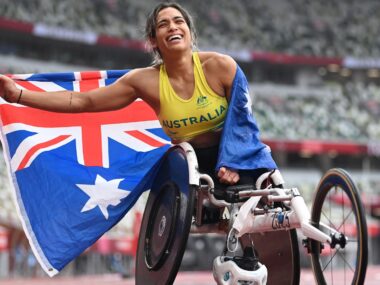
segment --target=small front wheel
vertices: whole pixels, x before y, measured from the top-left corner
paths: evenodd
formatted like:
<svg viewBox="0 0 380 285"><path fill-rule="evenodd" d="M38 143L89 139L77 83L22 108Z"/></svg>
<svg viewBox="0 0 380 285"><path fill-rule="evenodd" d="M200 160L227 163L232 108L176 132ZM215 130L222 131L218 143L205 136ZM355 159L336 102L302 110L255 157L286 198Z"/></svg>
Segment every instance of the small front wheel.
<svg viewBox="0 0 380 285"><path fill-rule="evenodd" d="M314 225L328 235L332 235L329 231L324 229L321 224L326 225L341 234L333 238L336 244L332 246L315 241L311 241L311 258L312 268L318 285L319 284L350 284L357 285L364 284L368 259L368 241L365 213L359 194L355 185L347 172L341 169L331 169L322 178L318 186L312 209L311 220Z"/></svg>

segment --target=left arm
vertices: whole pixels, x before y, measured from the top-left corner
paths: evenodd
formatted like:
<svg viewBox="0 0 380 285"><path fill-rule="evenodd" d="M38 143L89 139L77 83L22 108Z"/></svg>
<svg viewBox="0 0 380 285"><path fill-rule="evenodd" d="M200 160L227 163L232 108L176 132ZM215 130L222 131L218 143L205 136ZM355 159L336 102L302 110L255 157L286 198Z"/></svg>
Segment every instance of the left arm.
<svg viewBox="0 0 380 285"><path fill-rule="evenodd" d="M226 96L228 103L230 100L231 92L234 78L236 73L237 65L235 61L229 56L217 53L210 53L209 58L204 62L203 66L208 82L215 92L223 96ZM221 183L228 184L232 185L237 183L241 179L237 170L231 169L225 167L221 167L218 172L218 176Z"/></svg>

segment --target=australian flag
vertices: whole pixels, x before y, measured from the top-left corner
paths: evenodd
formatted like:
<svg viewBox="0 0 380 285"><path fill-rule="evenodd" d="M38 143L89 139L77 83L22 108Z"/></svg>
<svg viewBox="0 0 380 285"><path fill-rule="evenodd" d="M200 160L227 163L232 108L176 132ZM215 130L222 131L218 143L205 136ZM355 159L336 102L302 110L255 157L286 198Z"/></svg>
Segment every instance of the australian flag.
<svg viewBox="0 0 380 285"><path fill-rule="evenodd" d="M241 68L238 65L232 87L229 105L219 148L219 155L216 170L223 166L238 170L249 170L261 168L272 169L278 168L271 155L270 148L261 142L259 129L252 112L252 101L249 92L249 84Z"/></svg>
<svg viewBox="0 0 380 285"><path fill-rule="evenodd" d="M23 226L35 254L45 271L52 276L62 269L65 265L91 245L122 218L133 205L142 192L150 188L150 176L154 175L156 163L170 145L170 141L161 128L154 112L147 104L140 100L121 110L99 113L68 114L48 112L2 101L0 107L2 138L4 152L15 190L18 208ZM41 91L55 91L66 90L83 91L110 84L128 71L116 71L56 73L12 76L19 88Z"/></svg>
<svg viewBox="0 0 380 285"><path fill-rule="evenodd" d="M16 104L10 104L0 99L1 130L4 153L15 190L17 206L25 233L40 264L49 276L53 276L122 219L143 192L149 189L158 168L159 162L165 152L170 146L170 141L161 128L153 110L141 100L137 100L129 106L120 110L108 112L72 114L56 113L39 110ZM233 84L232 92L220 146L219 159L217 168L224 166L236 169L276 168L268 147L260 141L257 125L252 115L251 100L248 91L248 83L239 66ZM64 90L85 91L110 84L129 71L102 71L17 75L11 76L19 88L40 91L60 91Z"/></svg>

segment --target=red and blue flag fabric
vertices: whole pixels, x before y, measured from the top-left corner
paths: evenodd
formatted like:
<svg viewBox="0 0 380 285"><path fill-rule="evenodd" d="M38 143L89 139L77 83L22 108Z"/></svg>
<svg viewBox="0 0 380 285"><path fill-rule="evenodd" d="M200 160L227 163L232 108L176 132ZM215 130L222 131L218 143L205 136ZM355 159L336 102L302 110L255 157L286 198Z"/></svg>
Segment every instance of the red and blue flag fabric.
<svg viewBox="0 0 380 285"><path fill-rule="evenodd" d="M159 167L160 160L171 144L169 138L165 135L153 110L143 101L137 100L127 107L119 110L106 112L70 114L49 112L6 102L0 98L1 136L5 158L15 191L16 202L23 227L34 253L42 267L49 276L53 276L74 259L122 219L144 191L149 190ZM276 168L268 147L260 141L259 130L252 114L250 97L248 91L248 83L242 70L238 67L234 81L219 151L219 158L217 168L224 166L236 169ZM39 91L60 91L64 90L85 91L111 84L129 71L127 70L103 71L12 75L18 88Z"/></svg>
<svg viewBox="0 0 380 285"><path fill-rule="evenodd" d="M170 144L170 140L163 132L153 110L143 101L137 100L129 106L120 110L108 112L71 114L48 112L2 101L0 107L2 138L4 152L15 190L17 203L22 223L36 257L46 272L52 276L62 269L65 265L91 245L122 218L133 205L142 192L150 188L150 176L154 175L154 167ZM84 91L110 84L128 71L117 71L56 73L12 76L19 88L41 91L56 91L65 90Z"/></svg>

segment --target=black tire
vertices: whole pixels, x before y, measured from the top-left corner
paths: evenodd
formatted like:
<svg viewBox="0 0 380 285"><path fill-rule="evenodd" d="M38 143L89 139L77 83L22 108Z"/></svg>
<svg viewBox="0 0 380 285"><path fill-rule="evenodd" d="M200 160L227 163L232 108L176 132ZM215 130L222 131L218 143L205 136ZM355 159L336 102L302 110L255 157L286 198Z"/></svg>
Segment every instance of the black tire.
<svg viewBox="0 0 380 285"><path fill-rule="evenodd" d="M322 246L320 242L311 240L311 261L312 267L317 284L337 284L338 279L343 279L345 284L359 285L364 284L368 259L368 241L366 220L365 213L357 188L347 172L341 169L330 169L322 178L318 186L313 204L311 216L312 223L318 228L321 222L343 234L347 239L347 243L342 246L338 244L333 250L327 243ZM329 231L324 233L330 235Z"/></svg>
<svg viewBox="0 0 380 285"><path fill-rule="evenodd" d="M299 242L296 229L294 229L289 231L291 241L292 245L292 259L293 267L292 276L292 285L298 285L300 284L300 280L301 266L300 261Z"/></svg>
<svg viewBox="0 0 380 285"><path fill-rule="evenodd" d="M136 260L136 285L162 285L173 284L181 263L186 246L190 230L194 205L194 200L196 187L189 185L189 177L188 166L185 154L181 147L173 147L168 152L161 165L148 198L143 217L138 244Z"/></svg>

